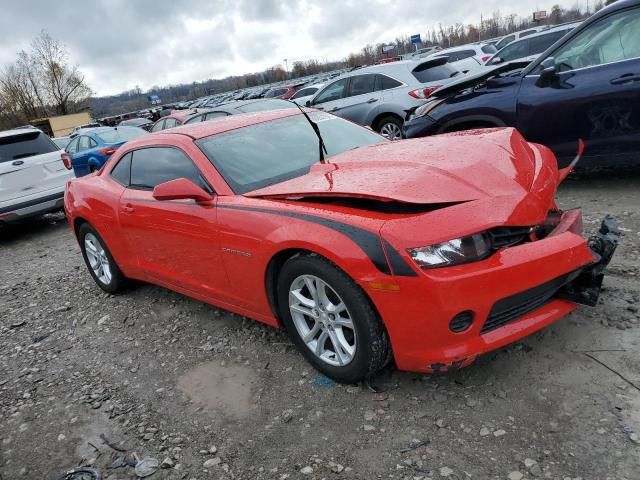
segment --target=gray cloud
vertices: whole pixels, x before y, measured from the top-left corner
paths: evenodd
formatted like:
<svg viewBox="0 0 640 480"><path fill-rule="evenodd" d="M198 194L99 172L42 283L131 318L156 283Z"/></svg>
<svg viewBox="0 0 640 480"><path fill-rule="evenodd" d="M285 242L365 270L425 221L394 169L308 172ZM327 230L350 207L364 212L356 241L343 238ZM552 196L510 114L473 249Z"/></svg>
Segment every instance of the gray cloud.
<svg viewBox="0 0 640 480"><path fill-rule="evenodd" d="M151 86L194 81L262 70L288 59L290 66L295 60L320 59L339 59L367 44L393 40L396 36L427 32L439 23L478 23L481 13L486 17L497 11L527 15L537 7L550 9L554 0L543 6L537 0L487 0L483 2L438 0L322 0L221 0L213 1L191 0L95 0L88 2L81 0L3 0L0 15L0 66L15 60L16 52L28 47L30 41L43 29L67 45L72 59L86 75L92 89L99 95L116 93L138 85L145 90ZM565 6L575 6L575 0L561 0Z"/></svg>

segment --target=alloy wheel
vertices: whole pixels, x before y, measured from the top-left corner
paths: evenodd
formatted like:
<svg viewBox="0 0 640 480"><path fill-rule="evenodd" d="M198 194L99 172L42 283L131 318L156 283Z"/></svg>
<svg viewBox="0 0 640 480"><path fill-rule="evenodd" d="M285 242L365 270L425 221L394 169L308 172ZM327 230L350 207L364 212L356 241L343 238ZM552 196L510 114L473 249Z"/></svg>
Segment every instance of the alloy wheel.
<svg viewBox="0 0 640 480"><path fill-rule="evenodd" d="M301 275L292 282L289 291L289 307L293 322L300 337L313 354L327 364L334 366L345 366L352 361L356 351L356 333L351 315L342 299L330 285L320 278L312 275Z"/></svg>
<svg viewBox="0 0 640 480"><path fill-rule="evenodd" d="M390 140L400 140L402 135L400 127L396 124L391 122L387 122L382 125L380 129L379 133Z"/></svg>
<svg viewBox="0 0 640 480"><path fill-rule="evenodd" d="M85 250L90 266L98 280L103 284L108 285L111 283L112 277L110 262L105 250L103 246L96 236L91 233L87 233L84 240Z"/></svg>

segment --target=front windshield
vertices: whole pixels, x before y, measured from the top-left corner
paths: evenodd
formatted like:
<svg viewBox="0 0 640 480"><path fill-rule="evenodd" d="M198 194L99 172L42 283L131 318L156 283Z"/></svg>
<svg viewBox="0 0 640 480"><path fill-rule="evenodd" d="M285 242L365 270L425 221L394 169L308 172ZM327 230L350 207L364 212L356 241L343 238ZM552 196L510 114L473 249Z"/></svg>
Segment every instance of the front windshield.
<svg viewBox="0 0 640 480"><path fill-rule="evenodd" d="M201 139L197 144L236 193L241 194L306 174L310 166L319 162L319 141L311 126L302 114L258 124ZM318 125L327 150L326 159L348 150L363 146L382 143L388 140L373 132L350 122L322 112L314 112L308 114Z"/></svg>

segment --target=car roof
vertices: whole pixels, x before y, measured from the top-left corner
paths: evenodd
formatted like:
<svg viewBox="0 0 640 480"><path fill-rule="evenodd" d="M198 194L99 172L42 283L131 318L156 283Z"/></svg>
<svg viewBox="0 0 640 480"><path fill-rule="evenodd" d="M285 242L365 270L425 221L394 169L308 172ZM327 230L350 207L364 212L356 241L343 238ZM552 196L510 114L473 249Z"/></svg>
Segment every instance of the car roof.
<svg viewBox="0 0 640 480"><path fill-rule="evenodd" d="M150 144L149 140L159 139L167 135L182 135L190 137L195 140L237 129L278 119L285 118L302 114L298 108L294 107L290 109L270 110L250 113L246 113L219 118L212 122L201 122L184 125L152 133L136 139L129 141L128 145L135 147L137 143ZM314 109L305 109L310 112Z"/></svg>
<svg viewBox="0 0 640 480"><path fill-rule="evenodd" d="M0 131L0 138L18 135L22 134L25 135L35 132L43 133L42 131L34 127L28 127L30 128L23 127L19 127L21 128L16 128L4 131Z"/></svg>

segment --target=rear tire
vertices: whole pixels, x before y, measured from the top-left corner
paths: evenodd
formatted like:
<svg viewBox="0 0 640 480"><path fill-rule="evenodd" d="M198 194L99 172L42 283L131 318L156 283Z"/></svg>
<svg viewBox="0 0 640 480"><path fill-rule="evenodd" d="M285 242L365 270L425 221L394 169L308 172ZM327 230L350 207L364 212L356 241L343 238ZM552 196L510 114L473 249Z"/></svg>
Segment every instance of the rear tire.
<svg viewBox="0 0 640 480"><path fill-rule="evenodd" d="M392 115L388 115L381 118L378 122L376 130L382 135L391 140L398 140L402 139L402 132L403 122L399 118Z"/></svg>
<svg viewBox="0 0 640 480"><path fill-rule="evenodd" d="M277 293L280 317L293 342L309 363L325 375L340 383L354 383L373 376L391 360L391 349L387 333L369 299L357 284L339 268L327 260L316 255L299 255L291 258L283 266L279 275Z"/></svg>
<svg viewBox="0 0 640 480"><path fill-rule="evenodd" d="M115 293L121 290L124 286L126 282L126 278L123 274L106 246L105 242L95 229L89 223L83 223L78 230L78 238L85 263L91 275L98 286L103 290L109 293Z"/></svg>

